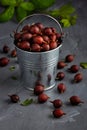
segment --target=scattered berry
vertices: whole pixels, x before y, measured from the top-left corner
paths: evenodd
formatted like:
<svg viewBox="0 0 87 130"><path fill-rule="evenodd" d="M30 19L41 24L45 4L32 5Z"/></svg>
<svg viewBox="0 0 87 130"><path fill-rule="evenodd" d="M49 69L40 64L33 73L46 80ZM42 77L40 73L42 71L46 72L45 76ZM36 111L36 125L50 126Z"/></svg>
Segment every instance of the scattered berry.
<svg viewBox="0 0 87 130"><path fill-rule="evenodd" d="M70 99L70 103L73 105L77 105L81 103L85 103L82 101L81 100L78 96L71 96Z"/></svg>
<svg viewBox="0 0 87 130"><path fill-rule="evenodd" d="M64 79L65 75L64 72L58 72L56 76L57 81L58 80L60 80Z"/></svg>
<svg viewBox="0 0 87 130"><path fill-rule="evenodd" d="M38 102L41 103L45 103L48 99L49 98L48 95L47 95L44 93L43 93L39 95L38 98Z"/></svg>
<svg viewBox="0 0 87 130"><path fill-rule="evenodd" d="M60 108L62 105L63 104L61 100L60 99L56 99L52 101L49 101L54 104L52 105L56 108Z"/></svg>
<svg viewBox="0 0 87 130"><path fill-rule="evenodd" d="M68 54L65 58L65 62L72 62L74 59L74 55L70 54Z"/></svg>
<svg viewBox="0 0 87 130"><path fill-rule="evenodd" d="M15 49L14 48L11 52L11 57L16 57L17 55L17 53Z"/></svg>
<svg viewBox="0 0 87 130"><path fill-rule="evenodd" d="M59 61L57 65L57 68L60 69L64 68L64 67L68 65L63 61Z"/></svg>
<svg viewBox="0 0 87 130"><path fill-rule="evenodd" d="M72 65L68 70L73 73L75 73L79 71L80 67L77 65Z"/></svg>
<svg viewBox="0 0 87 130"><path fill-rule="evenodd" d="M59 109L55 109L53 112L53 114L55 118L59 118L67 113L63 112L63 110Z"/></svg>
<svg viewBox="0 0 87 130"><path fill-rule="evenodd" d="M74 82L78 83L79 82L83 79L83 77L81 73L77 73L74 77Z"/></svg>
<svg viewBox="0 0 87 130"><path fill-rule="evenodd" d="M57 89L59 93L64 93L66 91L66 87L65 84L61 83L59 85L58 83Z"/></svg>
<svg viewBox="0 0 87 130"><path fill-rule="evenodd" d="M8 95L13 103L17 103L20 99L18 95L14 94L10 95Z"/></svg>
<svg viewBox="0 0 87 130"><path fill-rule="evenodd" d="M8 65L8 64L10 60L6 57L2 57L1 59L0 57L0 66L3 67L7 65Z"/></svg>
<svg viewBox="0 0 87 130"><path fill-rule="evenodd" d="M10 50L10 48L6 45L3 46L3 51L4 53L8 53Z"/></svg>

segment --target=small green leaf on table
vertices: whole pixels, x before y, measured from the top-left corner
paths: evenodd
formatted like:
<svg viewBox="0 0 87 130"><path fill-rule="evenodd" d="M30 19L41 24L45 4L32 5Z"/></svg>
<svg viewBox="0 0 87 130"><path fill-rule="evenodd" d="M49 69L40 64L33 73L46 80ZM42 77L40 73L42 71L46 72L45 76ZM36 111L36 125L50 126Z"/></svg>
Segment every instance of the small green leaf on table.
<svg viewBox="0 0 87 130"><path fill-rule="evenodd" d="M80 65L82 68L87 69L87 62L81 62Z"/></svg>
<svg viewBox="0 0 87 130"><path fill-rule="evenodd" d="M23 106L27 106L33 103L33 99L31 98L32 99L27 99L22 102L21 105Z"/></svg>
<svg viewBox="0 0 87 130"><path fill-rule="evenodd" d="M12 71L16 70L15 69L15 66L10 66L9 70Z"/></svg>

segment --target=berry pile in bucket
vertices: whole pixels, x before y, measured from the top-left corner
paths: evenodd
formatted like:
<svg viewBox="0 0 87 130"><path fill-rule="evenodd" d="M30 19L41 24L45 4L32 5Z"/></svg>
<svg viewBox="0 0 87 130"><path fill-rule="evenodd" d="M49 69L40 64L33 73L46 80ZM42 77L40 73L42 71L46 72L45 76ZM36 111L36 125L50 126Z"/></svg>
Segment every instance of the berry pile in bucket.
<svg viewBox="0 0 87 130"><path fill-rule="evenodd" d="M21 49L26 51L37 52L42 52L51 50L56 48L61 44L62 40L62 34L61 34L58 32L57 32L56 28L52 27L46 27L41 23L37 22L39 23L30 24L32 25L27 25L23 26L23 27L20 32L16 32L14 35L14 37L15 41L14 41L17 47Z"/></svg>

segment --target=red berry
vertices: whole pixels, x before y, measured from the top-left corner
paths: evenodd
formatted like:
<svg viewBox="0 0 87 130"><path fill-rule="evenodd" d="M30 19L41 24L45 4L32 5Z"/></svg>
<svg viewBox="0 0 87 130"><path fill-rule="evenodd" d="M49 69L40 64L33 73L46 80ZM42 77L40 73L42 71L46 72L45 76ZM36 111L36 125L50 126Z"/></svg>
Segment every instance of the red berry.
<svg viewBox="0 0 87 130"><path fill-rule="evenodd" d="M73 95L75 96L71 96L70 99L70 103L73 105L77 105L81 103L85 103L82 101L81 101L80 97Z"/></svg>
<svg viewBox="0 0 87 130"><path fill-rule="evenodd" d="M63 61L59 61L57 65L57 68L60 69L64 68L64 67L68 65Z"/></svg>
<svg viewBox="0 0 87 130"><path fill-rule="evenodd" d="M53 27L44 27L44 25L42 23L38 22L37 23L29 25L25 25L19 33L17 31L14 35L14 42L17 46L18 47L21 49L25 50L26 51L40 52L47 51L57 48L60 45L61 41L60 43L61 39L61 33L59 37L59 32L57 35L57 32L55 28ZM40 45L37 45L38 44Z"/></svg>
<svg viewBox="0 0 87 130"><path fill-rule="evenodd" d="M29 33L35 34L39 34L40 32L40 31L39 27L35 25L31 25L29 31L31 32Z"/></svg>
<svg viewBox="0 0 87 130"><path fill-rule="evenodd" d="M50 41L49 37L47 35L43 35L43 40L47 43L51 42Z"/></svg>
<svg viewBox="0 0 87 130"><path fill-rule="evenodd" d="M60 33L56 33L56 37L57 39L61 38L61 34Z"/></svg>
<svg viewBox="0 0 87 130"><path fill-rule="evenodd" d="M23 42L18 42L17 45L19 48L27 51L30 49L30 43L27 41L21 41Z"/></svg>
<svg viewBox="0 0 87 130"><path fill-rule="evenodd" d="M34 36L33 39L33 43L41 45L43 42L43 37L38 35L39 36Z"/></svg>
<svg viewBox="0 0 87 130"><path fill-rule="evenodd" d="M41 103L45 103L48 99L49 98L48 95L47 95L43 93L39 95L38 98L38 102Z"/></svg>
<svg viewBox="0 0 87 130"><path fill-rule="evenodd" d="M56 76L57 81L58 80L60 80L64 79L65 75L64 72L58 72Z"/></svg>
<svg viewBox="0 0 87 130"><path fill-rule="evenodd" d="M51 50L57 48L57 42L55 41L51 41L53 42L50 42L49 46L50 44L50 48Z"/></svg>
<svg viewBox="0 0 87 130"><path fill-rule="evenodd" d="M51 27L53 33L56 33L57 32L56 29L57 28Z"/></svg>
<svg viewBox="0 0 87 130"><path fill-rule="evenodd" d="M52 41L56 41L56 35L54 34L52 34L49 36Z"/></svg>
<svg viewBox="0 0 87 130"><path fill-rule="evenodd" d="M56 108L60 108L62 105L62 101L60 99L56 99L52 101L49 101L54 104L52 105Z"/></svg>
<svg viewBox="0 0 87 130"><path fill-rule="evenodd" d="M11 97L10 98L13 103L17 103L20 99L18 95L14 94L10 95L7 95Z"/></svg>
<svg viewBox="0 0 87 130"><path fill-rule="evenodd" d="M3 46L3 51L4 53L8 53L10 50L10 48L6 45Z"/></svg>
<svg viewBox="0 0 87 130"><path fill-rule="evenodd" d="M41 23L39 22L34 24L37 26L42 30L44 27L45 26Z"/></svg>
<svg viewBox="0 0 87 130"><path fill-rule="evenodd" d="M28 32L30 26L29 25L25 25L22 29L22 32Z"/></svg>
<svg viewBox="0 0 87 130"><path fill-rule="evenodd" d="M44 43L42 46L42 51L49 51L50 49L50 48L49 44Z"/></svg>
<svg viewBox="0 0 87 130"><path fill-rule="evenodd" d="M14 48L11 52L11 56L14 57L18 56L17 55L17 53L15 49Z"/></svg>
<svg viewBox="0 0 87 130"><path fill-rule="evenodd" d="M83 77L81 73L77 73L74 77L74 82L78 83L79 82L83 79Z"/></svg>
<svg viewBox="0 0 87 130"><path fill-rule="evenodd" d="M49 35L53 34L52 29L49 27L45 27L44 29L44 33L47 35Z"/></svg>
<svg viewBox="0 0 87 130"><path fill-rule="evenodd" d="M54 117L59 118L64 115L67 114L62 111L64 110L59 109L55 109L53 112Z"/></svg>
<svg viewBox="0 0 87 130"><path fill-rule="evenodd" d="M15 40L17 40L21 39L21 34L19 33L15 33L14 36Z"/></svg>
<svg viewBox="0 0 87 130"><path fill-rule="evenodd" d="M65 58L65 62L72 62L74 59L74 55L69 54L69 56L68 54Z"/></svg>
<svg viewBox="0 0 87 130"><path fill-rule="evenodd" d="M3 67L7 65L8 65L8 64L10 60L6 57L2 57L1 59L0 57L0 66Z"/></svg>
<svg viewBox="0 0 87 130"><path fill-rule="evenodd" d="M73 73L75 73L79 71L80 67L77 65L72 65L68 70Z"/></svg>
<svg viewBox="0 0 87 130"><path fill-rule="evenodd" d="M38 95L44 92L44 86L42 85L36 85L34 88L34 94L37 95Z"/></svg>
<svg viewBox="0 0 87 130"><path fill-rule="evenodd" d="M31 51L36 52L40 52L41 50L41 48L39 44L34 44L36 43L32 44L31 49Z"/></svg>
<svg viewBox="0 0 87 130"><path fill-rule="evenodd" d="M59 85L58 83L57 89L59 93L64 93L66 91L66 87L65 84L61 83Z"/></svg>
<svg viewBox="0 0 87 130"><path fill-rule="evenodd" d="M30 40L28 39L32 38L32 34L27 32L27 33L22 34L22 40Z"/></svg>

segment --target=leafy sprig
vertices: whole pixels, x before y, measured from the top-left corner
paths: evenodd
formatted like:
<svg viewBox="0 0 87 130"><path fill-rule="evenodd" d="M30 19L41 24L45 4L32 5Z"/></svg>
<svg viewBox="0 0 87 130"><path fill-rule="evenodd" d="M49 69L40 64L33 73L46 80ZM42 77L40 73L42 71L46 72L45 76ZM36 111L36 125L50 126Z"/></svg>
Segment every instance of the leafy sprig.
<svg viewBox="0 0 87 130"><path fill-rule="evenodd" d="M54 10L48 12L49 14L56 18L58 18L59 21L63 27L70 27L72 25L76 24L77 14L76 15L76 10L72 5L70 1L68 4L67 2L67 4L62 6L58 9L54 9Z"/></svg>
<svg viewBox="0 0 87 130"><path fill-rule="evenodd" d="M44 13L48 14L52 16L58 20L62 26L63 27L70 27L72 25L76 24L77 17L76 10L73 6L71 2L68 3L61 6L61 7L54 9L48 10L57 2L54 0L26 0L28 1L22 0L0 0L0 4L6 9L2 12L1 11L0 18L0 22L5 22L11 20L16 13L16 18L18 22L27 16L33 13ZM7 7L9 10L9 6L10 7L14 8L13 13L14 14L10 15L11 11L9 11L11 10L7 11Z"/></svg>

